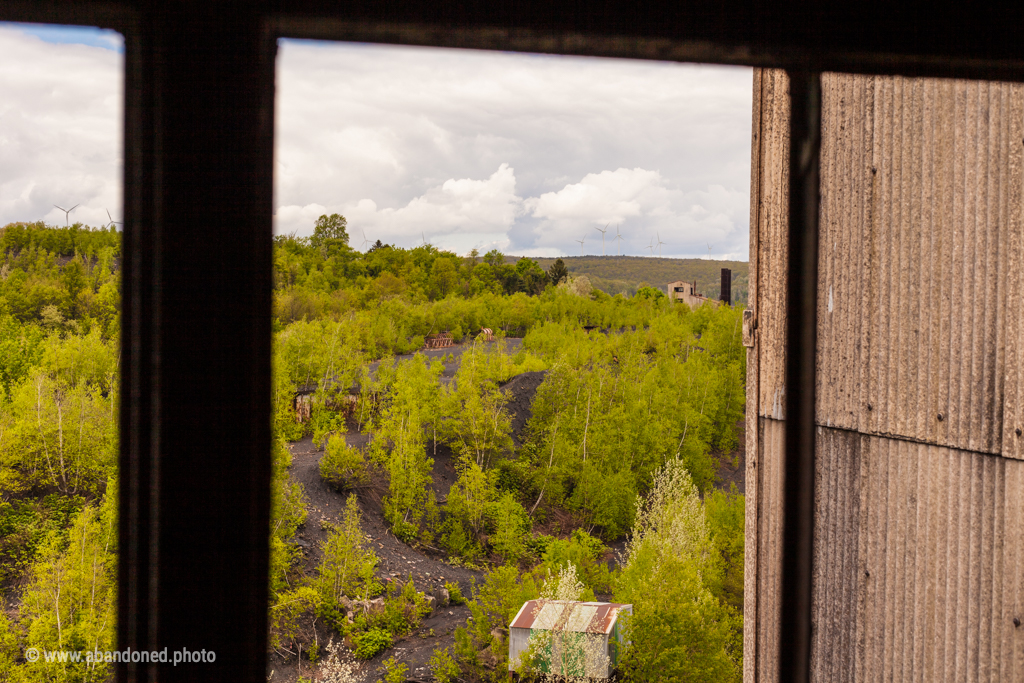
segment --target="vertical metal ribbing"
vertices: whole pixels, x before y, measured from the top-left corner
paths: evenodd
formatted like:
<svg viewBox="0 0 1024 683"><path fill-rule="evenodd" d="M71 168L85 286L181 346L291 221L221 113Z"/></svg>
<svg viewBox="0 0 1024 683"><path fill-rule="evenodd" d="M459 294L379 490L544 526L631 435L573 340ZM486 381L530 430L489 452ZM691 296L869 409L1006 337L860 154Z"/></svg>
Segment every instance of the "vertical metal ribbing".
<svg viewBox="0 0 1024 683"><path fill-rule="evenodd" d="M821 123L821 84L820 71L789 71L790 114L789 205L786 346L785 374L786 380L783 548L779 653L779 682L810 683L814 510L815 438L815 410L820 141Z"/></svg>

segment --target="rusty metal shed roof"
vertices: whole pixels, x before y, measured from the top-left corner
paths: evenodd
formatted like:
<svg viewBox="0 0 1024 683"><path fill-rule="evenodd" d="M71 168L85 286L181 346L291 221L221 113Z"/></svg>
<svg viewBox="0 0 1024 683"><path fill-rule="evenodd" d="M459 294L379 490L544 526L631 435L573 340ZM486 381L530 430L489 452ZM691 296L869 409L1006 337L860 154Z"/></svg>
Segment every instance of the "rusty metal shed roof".
<svg viewBox="0 0 1024 683"><path fill-rule="evenodd" d="M510 624L510 628L554 630L606 634L610 634L621 611L632 612L632 605L597 602L577 602L539 599L528 601L524 604Z"/></svg>

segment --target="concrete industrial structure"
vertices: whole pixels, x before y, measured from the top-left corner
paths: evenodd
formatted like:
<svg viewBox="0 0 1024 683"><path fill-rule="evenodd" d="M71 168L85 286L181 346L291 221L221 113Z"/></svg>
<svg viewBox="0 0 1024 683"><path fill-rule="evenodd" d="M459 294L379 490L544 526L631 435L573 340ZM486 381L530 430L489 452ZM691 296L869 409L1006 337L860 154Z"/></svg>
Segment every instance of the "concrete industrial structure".
<svg viewBox="0 0 1024 683"><path fill-rule="evenodd" d="M674 281L666 284L666 292L669 298L674 302L680 302L688 304L691 309L695 309L705 303L710 303L716 307L718 302L705 296L701 293L697 291L697 285L696 281L692 282L682 281Z"/></svg>
<svg viewBox="0 0 1024 683"><path fill-rule="evenodd" d="M1018 84L916 78L823 74L818 269L816 441L811 676L817 681L1024 681L1024 309L1019 299L1024 283L1024 87ZM744 324L748 346L745 613L744 683L777 681L780 655L791 645L780 641L785 387L790 101L783 71L754 72L749 315Z"/></svg>

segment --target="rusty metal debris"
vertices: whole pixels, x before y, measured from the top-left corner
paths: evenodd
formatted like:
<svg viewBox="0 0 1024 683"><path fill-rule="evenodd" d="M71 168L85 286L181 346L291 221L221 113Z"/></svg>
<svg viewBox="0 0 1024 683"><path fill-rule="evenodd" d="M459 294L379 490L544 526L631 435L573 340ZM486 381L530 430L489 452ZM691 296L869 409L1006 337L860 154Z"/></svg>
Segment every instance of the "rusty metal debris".
<svg viewBox="0 0 1024 683"><path fill-rule="evenodd" d="M437 334L428 335L425 340L424 348L428 349L445 348L450 347L455 343L450 332L445 331Z"/></svg>

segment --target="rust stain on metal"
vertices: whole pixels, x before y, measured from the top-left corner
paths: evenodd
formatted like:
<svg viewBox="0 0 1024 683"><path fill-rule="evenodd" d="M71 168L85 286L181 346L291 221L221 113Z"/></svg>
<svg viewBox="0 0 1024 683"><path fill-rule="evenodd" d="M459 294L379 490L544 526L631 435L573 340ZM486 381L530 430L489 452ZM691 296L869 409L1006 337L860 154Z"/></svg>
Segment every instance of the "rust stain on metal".
<svg viewBox="0 0 1024 683"><path fill-rule="evenodd" d="M610 633L621 610L626 605L614 603L580 602L572 602L539 599L526 602L509 627L530 629L535 628L605 634ZM579 616L584 616L593 609L592 617L580 620Z"/></svg>
<svg viewBox="0 0 1024 683"><path fill-rule="evenodd" d="M428 349L443 348L451 347L454 342L453 338L450 332L445 331L437 334L433 334L429 335L425 338L424 347Z"/></svg>

